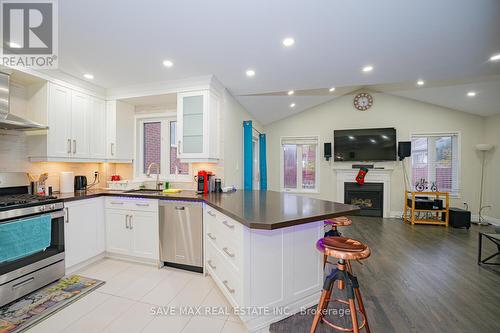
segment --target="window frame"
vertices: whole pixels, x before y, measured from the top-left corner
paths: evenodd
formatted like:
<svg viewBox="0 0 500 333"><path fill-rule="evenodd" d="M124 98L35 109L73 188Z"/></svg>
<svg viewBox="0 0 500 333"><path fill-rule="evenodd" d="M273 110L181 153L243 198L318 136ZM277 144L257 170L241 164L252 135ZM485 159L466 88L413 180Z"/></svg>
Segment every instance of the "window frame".
<svg viewBox="0 0 500 333"><path fill-rule="evenodd" d="M288 193L299 193L320 194L320 135L304 135L302 136L282 136L280 139L280 191ZM315 189L306 189L302 188L302 166L300 162L302 161L302 145L305 145L305 143L286 143L287 145L294 144L298 147L296 148L297 154L297 186L295 189L285 188L284 185L284 156L283 151L284 141L290 142L296 140L296 141L305 140L314 140L316 147L315 174Z"/></svg>
<svg viewBox="0 0 500 333"><path fill-rule="evenodd" d="M461 142L461 131L445 131L441 132L410 132L410 142L412 142L415 137L427 137L425 138L433 137L437 137L456 136L457 138L456 158L457 163L456 168L456 192L449 192L449 197L457 199L461 198ZM410 167L409 178L411 187L410 190L414 192L414 184L412 183L413 177L413 158L410 161ZM429 156L427 162L429 164ZM413 151L413 146L410 150Z"/></svg>
<svg viewBox="0 0 500 333"><path fill-rule="evenodd" d="M135 116L135 145L134 156L135 154L134 173L135 179L145 181L151 181L154 177L147 177L147 176L143 169L144 159L144 123L155 122L161 122L161 155L160 170L161 168L160 178L162 181L177 182L192 182L192 168L191 163L188 163L189 167L187 175L174 174L170 174L170 123L175 121L179 124L177 120L176 113L163 113L159 114L143 114Z"/></svg>

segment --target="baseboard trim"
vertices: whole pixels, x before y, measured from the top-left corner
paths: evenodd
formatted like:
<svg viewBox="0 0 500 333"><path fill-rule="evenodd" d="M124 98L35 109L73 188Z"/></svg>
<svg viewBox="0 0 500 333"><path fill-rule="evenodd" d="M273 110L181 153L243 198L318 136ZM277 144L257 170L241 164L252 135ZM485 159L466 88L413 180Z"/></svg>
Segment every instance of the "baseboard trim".
<svg viewBox="0 0 500 333"><path fill-rule="evenodd" d="M484 216L484 215L482 216L485 221L493 225L500 226L500 219L488 216ZM475 214L471 216L471 221L474 222L478 222L479 220L479 215L477 214Z"/></svg>
<svg viewBox="0 0 500 333"><path fill-rule="evenodd" d="M101 253L93 257L82 262L66 268L66 275L72 274L84 268L105 258L105 256L104 252Z"/></svg>

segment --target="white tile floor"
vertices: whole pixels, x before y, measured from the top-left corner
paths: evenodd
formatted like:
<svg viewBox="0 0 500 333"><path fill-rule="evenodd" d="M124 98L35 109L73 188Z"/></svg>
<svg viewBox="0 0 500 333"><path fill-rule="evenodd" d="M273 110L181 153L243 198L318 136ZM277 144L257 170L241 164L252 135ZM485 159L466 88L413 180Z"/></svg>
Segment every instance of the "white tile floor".
<svg viewBox="0 0 500 333"><path fill-rule="evenodd" d="M105 259L76 273L88 277L106 281L105 285L78 300L32 328L27 332L32 333L51 333L62 332L69 333L116 332L125 333L142 332L195 333L199 332L210 333L241 333L248 332L237 316L224 314L208 316L190 315L154 315L151 310L157 306L164 307L179 306L220 306L230 308L229 304L210 277L204 277L200 274L183 271L169 268L157 269L153 267L116 260Z"/></svg>

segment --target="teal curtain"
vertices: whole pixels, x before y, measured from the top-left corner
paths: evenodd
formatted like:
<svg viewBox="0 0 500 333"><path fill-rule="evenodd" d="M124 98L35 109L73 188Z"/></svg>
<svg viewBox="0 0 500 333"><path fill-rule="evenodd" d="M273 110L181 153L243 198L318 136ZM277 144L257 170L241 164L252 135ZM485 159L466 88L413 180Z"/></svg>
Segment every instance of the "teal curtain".
<svg viewBox="0 0 500 333"><path fill-rule="evenodd" d="M253 153L252 130L252 121L243 121L244 143L244 190L252 190L253 182Z"/></svg>
<svg viewBox="0 0 500 333"><path fill-rule="evenodd" d="M259 167L260 173L260 189L265 191L266 189L267 191L267 171L266 150L266 135L264 134L260 134L259 137L259 157L260 163Z"/></svg>

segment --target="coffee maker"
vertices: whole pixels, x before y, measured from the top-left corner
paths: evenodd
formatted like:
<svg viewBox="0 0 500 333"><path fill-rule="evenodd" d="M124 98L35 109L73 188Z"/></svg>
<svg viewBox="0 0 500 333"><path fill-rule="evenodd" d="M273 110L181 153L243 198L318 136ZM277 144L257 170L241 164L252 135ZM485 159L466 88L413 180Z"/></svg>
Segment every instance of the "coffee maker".
<svg viewBox="0 0 500 333"><path fill-rule="evenodd" d="M200 194L206 194L209 192L213 191L211 188L211 183L214 183L214 174L210 171L200 170L199 172L198 170L197 181L197 193ZM215 183L213 187L214 189L215 187Z"/></svg>

